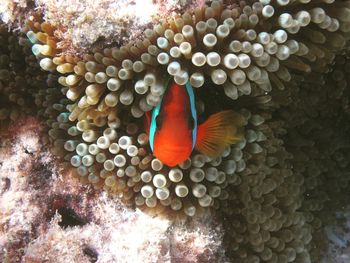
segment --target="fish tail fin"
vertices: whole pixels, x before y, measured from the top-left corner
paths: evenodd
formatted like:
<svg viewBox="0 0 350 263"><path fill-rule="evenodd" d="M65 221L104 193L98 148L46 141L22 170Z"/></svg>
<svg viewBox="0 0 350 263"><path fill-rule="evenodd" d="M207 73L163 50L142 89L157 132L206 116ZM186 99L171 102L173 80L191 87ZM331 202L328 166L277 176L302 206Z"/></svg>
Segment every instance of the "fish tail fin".
<svg viewBox="0 0 350 263"><path fill-rule="evenodd" d="M230 110L227 110L211 115L205 122L198 126L197 133L197 137L196 144L195 148L200 152L210 157L216 157L221 154L224 150L226 146L238 142L241 138L240 134L239 136L240 129L245 123L245 119L241 115Z"/></svg>

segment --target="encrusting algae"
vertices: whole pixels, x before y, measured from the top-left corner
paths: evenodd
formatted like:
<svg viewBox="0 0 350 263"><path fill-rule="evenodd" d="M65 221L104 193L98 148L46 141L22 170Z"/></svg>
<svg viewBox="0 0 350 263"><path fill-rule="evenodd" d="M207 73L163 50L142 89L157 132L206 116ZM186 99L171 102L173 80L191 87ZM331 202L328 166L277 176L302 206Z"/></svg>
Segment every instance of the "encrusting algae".
<svg viewBox="0 0 350 263"><path fill-rule="evenodd" d="M346 138L346 132L337 131L349 121L347 69L347 56L350 22L350 1L328 0L313 2L309 0L257 1L213 1L206 5L187 10L184 14L164 19L151 29L146 29L143 38L119 47L96 48L81 56L68 55L57 45L61 40L55 34L56 28L37 16L31 16L20 34L9 33L2 29L1 34L0 80L2 100L6 101L6 108L0 109L0 118L14 120L21 114L32 113L29 100L35 101L39 115L46 121L53 152L61 156L76 169L76 174L80 179L119 197L126 202L148 210L152 213L176 211L191 216L208 207L216 207L224 219L228 244L227 254L241 262L311 262L310 253L317 259L318 252L313 253L311 242L314 233L318 233L322 223L318 217L328 197L325 183L330 177L335 185L334 191L340 191L348 185L347 167L349 142L336 138ZM160 103L166 90L165 81L169 76L179 86L190 84L194 89L199 122L205 121L211 113L231 109L241 116L242 122L236 126L242 131L242 140L226 147L219 157L213 158L194 151L187 160L174 167L169 167L153 156L149 146L149 137L144 125L145 113L150 112ZM24 60L17 69L12 49ZM334 134L335 143L323 144L327 137ZM21 77L34 88L22 88ZM323 165L323 159L330 161Z"/></svg>

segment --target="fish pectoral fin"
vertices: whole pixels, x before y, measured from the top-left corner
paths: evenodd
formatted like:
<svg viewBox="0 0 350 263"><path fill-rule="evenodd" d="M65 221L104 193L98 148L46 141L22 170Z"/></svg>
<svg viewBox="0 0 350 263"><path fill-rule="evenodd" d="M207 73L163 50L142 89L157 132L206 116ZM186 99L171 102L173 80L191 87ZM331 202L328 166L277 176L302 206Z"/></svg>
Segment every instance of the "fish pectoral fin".
<svg viewBox="0 0 350 263"><path fill-rule="evenodd" d="M202 124L198 126L196 144L195 148L200 152L210 157L214 158L220 155L228 145L233 144L237 142L241 139L239 132L240 128L245 124L245 119L239 114L233 111L229 110L227 111L223 111L212 115Z"/></svg>

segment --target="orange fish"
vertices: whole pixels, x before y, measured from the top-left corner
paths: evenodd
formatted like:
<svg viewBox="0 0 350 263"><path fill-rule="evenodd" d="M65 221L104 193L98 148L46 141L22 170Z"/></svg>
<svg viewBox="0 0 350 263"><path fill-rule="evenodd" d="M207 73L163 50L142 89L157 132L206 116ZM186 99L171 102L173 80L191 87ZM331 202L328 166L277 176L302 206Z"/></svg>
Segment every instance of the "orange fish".
<svg viewBox="0 0 350 263"><path fill-rule="evenodd" d="M149 141L151 149L156 157L165 164L172 167L186 160L191 154L194 149L206 155L214 158L222 153L225 147L236 142L241 138L237 135L238 129L244 122L242 116L230 110L217 113L212 115L203 123L199 125L197 122L197 117L194 94L192 86L188 82L185 86L179 85L169 79L166 84L167 88L160 104L153 109L152 114L146 113L146 129L149 134Z"/></svg>

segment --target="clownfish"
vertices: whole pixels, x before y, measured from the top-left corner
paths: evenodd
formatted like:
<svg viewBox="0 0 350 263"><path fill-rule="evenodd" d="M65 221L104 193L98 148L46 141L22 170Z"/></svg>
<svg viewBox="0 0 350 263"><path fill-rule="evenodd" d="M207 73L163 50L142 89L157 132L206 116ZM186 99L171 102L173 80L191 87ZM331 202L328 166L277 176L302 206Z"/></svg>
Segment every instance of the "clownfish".
<svg viewBox="0 0 350 263"><path fill-rule="evenodd" d="M210 157L214 158L221 154L226 146L238 142L241 137L237 135L238 128L242 126L244 121L243 117L233 111L229 110L219 112L212 115L202 124L198 124L198 121L195 104L195 99L193 89L189 82L184 85L179 85L169 78L166 84L166 89L160 103L153 109L152 114L146 112L146 130L148 131L150 147L154 156L167 165L172 167L186 160L191 154L194 149Z"/></svg>

